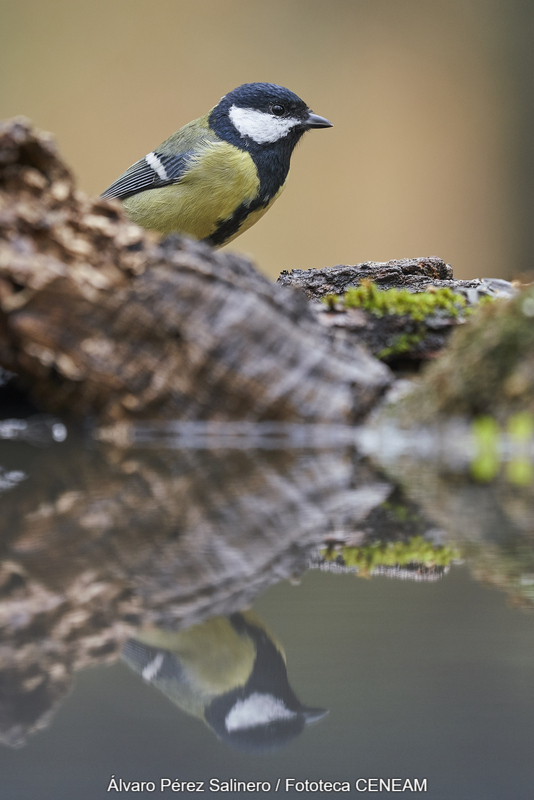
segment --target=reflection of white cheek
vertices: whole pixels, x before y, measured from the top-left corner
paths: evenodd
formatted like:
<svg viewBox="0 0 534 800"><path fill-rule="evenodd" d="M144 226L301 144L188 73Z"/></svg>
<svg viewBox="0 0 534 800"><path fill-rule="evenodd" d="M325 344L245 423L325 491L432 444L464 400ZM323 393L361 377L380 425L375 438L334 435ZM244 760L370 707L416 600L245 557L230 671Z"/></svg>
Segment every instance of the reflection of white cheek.
<svg viewBox="0 0 534 800"><path fill-rule="evenodd" d="M300 120L293 118L282 118L252 109L240 108L234 105L229 109L229 115L232 122L242 137L246 136L259 144L272 143L286 136L290 130L300 123Z"/></svg>
<svg viewBox="0 0 534 800"><path fill-rule="evenodd" d="M226 717L225 725L228 732L246 729L267 724L273 721L295 717L297 713L287 708L281 700L269 694L254 693L245 699L237 701Z"/></svg>

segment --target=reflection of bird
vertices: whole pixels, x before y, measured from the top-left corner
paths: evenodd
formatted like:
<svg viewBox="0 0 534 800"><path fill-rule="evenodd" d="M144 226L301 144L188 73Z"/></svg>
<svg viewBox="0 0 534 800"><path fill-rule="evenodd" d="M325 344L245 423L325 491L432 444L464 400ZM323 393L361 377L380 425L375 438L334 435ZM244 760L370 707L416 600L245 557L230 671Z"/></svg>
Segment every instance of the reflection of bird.
<svg viewBox="0 0 534 800"><path fill-rule="evenodd" d="M301 733L305 725L321 719L328 711L302 706L288 683L284 653L253 612L244 612L225 617L216 617L186 630L172 633L157 629L145 630L125 644L122 657L129 666L158 688L181 709L204 720L217 736L238 749L262 751L277 748Z"/></svg>
<svg viewBox="0 0 534 800"><path fill-rule="evenodd" d="M329 121L311 112L300 98L285 88L267 83L243 84L223 97L208 114L184 126L153 151L134 164L105 191L102 196L120 198L131 219L143 227L156 230L165 235L175 232L185 234L218 246L225 244L247 229L259 219L279 195L285 184L293 149L305 131L311 128L332 127Z"/></svg>

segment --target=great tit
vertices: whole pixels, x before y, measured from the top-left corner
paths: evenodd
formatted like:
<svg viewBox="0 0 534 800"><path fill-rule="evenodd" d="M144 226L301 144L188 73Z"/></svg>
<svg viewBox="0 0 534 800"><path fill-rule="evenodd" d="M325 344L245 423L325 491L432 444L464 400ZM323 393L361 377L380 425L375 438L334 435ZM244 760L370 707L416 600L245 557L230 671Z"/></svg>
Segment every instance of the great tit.
<svg viewBox="0 0 534 800"><path fill-rule="evenodd" d="M259 752L276 749L301 733L306 725L322 718L328 711L302 705L289 685L284 653L256 615L249 611L223 617L219 616L180 632L168 632L158 628L147 629L127 641L121 657L135 671L165 694L173 703L187 713L203 720L218 737L237 749Z"/></svg>
<svg viewBox="0 0 534 800"><path fill-rule="evenodd" d="M103 198L119 198L132 221L145 228L155 230L165 235L176 233L186 234L215 246L222 246L252 226L268 209L284 188L294 147L307 129L333 126L328 120L313 113L301 99L286 88L266 83L252 83L243 85L224 96L208 114L187 124L171 136L157 148L135 163L102 194Z"/></svg>

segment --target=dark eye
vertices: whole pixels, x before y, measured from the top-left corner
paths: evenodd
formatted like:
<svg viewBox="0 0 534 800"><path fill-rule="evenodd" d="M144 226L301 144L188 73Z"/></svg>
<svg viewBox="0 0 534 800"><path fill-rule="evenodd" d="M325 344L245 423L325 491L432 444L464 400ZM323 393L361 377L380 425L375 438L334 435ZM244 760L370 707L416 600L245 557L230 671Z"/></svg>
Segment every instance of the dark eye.
<svg viewBox="0 0 534 800"><path fill-rule="evenodd" d="M271 112L276 116L282 116L285 112L285 108L283 105L279 104L273 104L271 107Z"/></svg>

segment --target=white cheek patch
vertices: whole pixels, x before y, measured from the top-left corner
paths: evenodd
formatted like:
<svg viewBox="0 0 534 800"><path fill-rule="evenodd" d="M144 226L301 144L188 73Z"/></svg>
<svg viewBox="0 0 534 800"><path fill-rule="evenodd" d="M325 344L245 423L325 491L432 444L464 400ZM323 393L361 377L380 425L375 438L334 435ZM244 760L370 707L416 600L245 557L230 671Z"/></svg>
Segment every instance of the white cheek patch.
<svg viewBox="0 0 534 800"><path fill-rule="evenodd" d="M271 114L248 108L242 108L232 105L229 111L229 116L233 124L242 137L246 136L251 138L255 142L259 144L273 143L284 137L296 126L301 124L301 120L294 118L277 117Z"/></svg>
<svg viewBox="0 0 534 800"><path fill-rule="evenodd" d="M225 726L228 732L247 729L278 720L287 719L297 716L296 712L289 710L280 699L268 694L254 693L244 700L238 700L226 717Z"/></svg>

